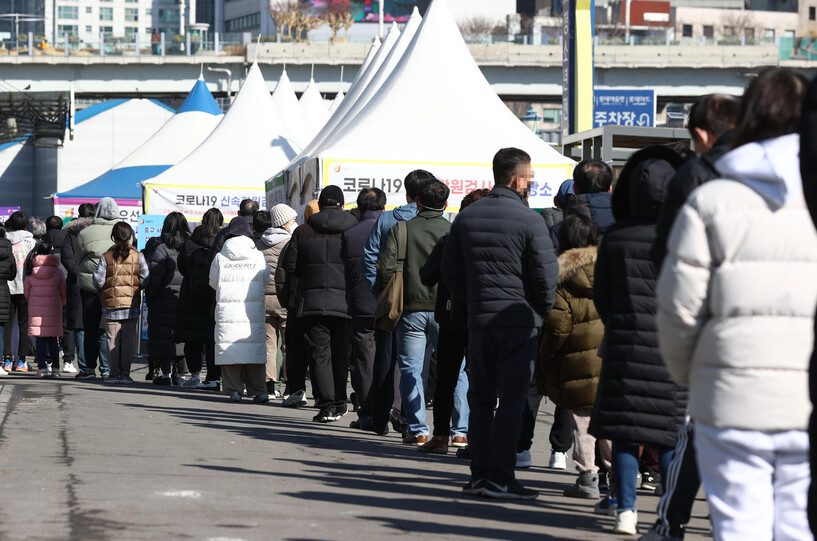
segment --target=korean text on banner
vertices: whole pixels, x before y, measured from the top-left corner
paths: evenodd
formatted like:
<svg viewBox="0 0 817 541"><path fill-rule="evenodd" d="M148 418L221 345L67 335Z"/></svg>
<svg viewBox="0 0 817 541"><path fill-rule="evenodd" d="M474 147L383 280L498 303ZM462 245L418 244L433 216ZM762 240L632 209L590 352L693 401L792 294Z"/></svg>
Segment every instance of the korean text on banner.
<svg viewBox="0 0 817 541"><path fill-rule="evenodd" d="M239 203L245 199L250 199L258 202L263 208L266 200L266 195L264 187L238 187L232 186L218 187L147 184L145 188L145 208L149 215L166 215L172 212L181 212L191 221L200 221L207 210L214 207L221 211L226 222L238 215Z"/></svg>
<svg viewBox="0 0 817 541"><path fill-rule="evenodd" d="M79 206L83 203L90 203L94 204L98 203L99 198L72 198L54 197L54 214L60 217L64 220L74 218L79 216L78 212ZM141 200L126 199L114 199L119 209L119 216L120 220L129 222L131 226L136 227L139 215L142 213L142 204Z"/></svg>
<svg viewBox="0 0 817 541"><path fill-rule="evenodd" d="M0 207L0 223L5 223L9 216L14 213L21 210L19 206L13 206L9 207Z"/></svg>
<svg viewBox="0 0 817 541"><path fill-rule="evenodd" d="M148 240L153 237L160 237L165 216L147 215L140 215L138 218L137 241L137 249L141 251L145 248ZM141 340L148 340L147 332L148 310L144 294L142 297L141 332Z"/></svg>
<svg viewBox="0 0 817 541"><path fill-rule="evenodd" d="M448 201L447 212L458 212L463 197L474 190L481 189L491 189L493 185L493 174L491 164L432 163L428 164L387 162L361 162L326 159L324 163L324 185L336 185L342 188L347 202L353 203L361 189L376 187L382 189L387 194L387 206L392 208L406 204L405 190L402 182L408 173L416 169L425 169L447 184L451 191ZM550 165L532 164L533 180L529 189L529 204L531 208L547 208L553 206L553 197L560 184L572 175L572 166L567 164L556 164Z"/></svg>

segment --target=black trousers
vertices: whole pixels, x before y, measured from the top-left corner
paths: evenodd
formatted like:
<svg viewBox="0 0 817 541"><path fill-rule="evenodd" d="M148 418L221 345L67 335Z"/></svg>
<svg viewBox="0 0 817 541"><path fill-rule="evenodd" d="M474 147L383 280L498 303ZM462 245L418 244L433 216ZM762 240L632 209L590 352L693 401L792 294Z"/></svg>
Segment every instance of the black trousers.
<svg viewBox="0 0 817 541"><path fill-rule="evenodd" d="M525 451L531 449L534 436L536 420L541 402L543 397L538 392L534 381L532 381L529 385L522 415L522 426L517 445L517 452Z"/></svg>
<svg viewBox="0 0 817 541"><path fill-rule="evenodd" d="M372 386L376 349L374 317L353 317L352 322L351 344L352 348L352 361L351 384L361 405L358 416L371 418L372 414L371 409L366 409L372 405L367 399Z"/></svg>
<svg viewBox="0 0 817 541"><path fill-rule="evenodd" d="M208 381L212 381L220 379L220 367L216 367L214 360L214 342L204 343L206 342L191 342L189 341L184 343L184 354L189 372L200 372L204 363L206 363ZM215 370L219 371L216 378L211 372Z"/></svg>
<svg viewBox="0 0 817 541"><path fill-rule="evenodd" d="M66 363L73 363L75 358L76 346L75 330L63 328L63 336L61 341L63 352L63 361Z"/></svg>
<svg viewBox="0 0 817 541"><path fill-rule="evenodd" d="M84 340L84 348L86 368L89 372L93 372L96 368L99 355L99 338L101 333L100 324L102 316L102 308L98 295L82 290L80 292L83 314L84 331L85 335Z"/></svg>
<svg viewBox="0 0 817 541"><path fill-rule="evenodd" d="M31 350L31 343L28 334L28 302L23 294L10 295L10 318L4 329L4 354L13 358L12 344L13 324L16 316L19 332L19 338L17 352L17 358L24 360Z"/></svg>
<svg viewBox="0 0 817 541"><path fill-rule="evenodd" d="M437 347L436 386L434 394L433 417L434 426L433 435L449 437L450 422L454 404L454 394L459 377L459 373L465 356L468 342L468 332L464 330L459 330L446 323L440 325Z"/></svg>
<svg viewBox="0 0 817 541"><path fill-rule="evenodd" d="M305 316L303 320L310 369L313 375L314 389L314 394L318 402L318 407L322 409L331 406L340 406L346 403L346 391L348 375L348 353L351 327L350 320L346 318L327 316Z"/></svg>
<svg viewBox="0 0 817 541"><path fill-rule="evenodd" d="M372 425L378 429L385 429L389 421L392 408L401 409L401 398L399 390L399 370L395 370L396 364L396 333L375 329L376 351L372 385L367 400L372 416Z"/></svg>
<svg viewBox="0 0 817 541"><path fill-rule="evenodd" d="M469 400L470 407L469 430L469 445L472 460L471 467L472 477L476 479L486 479L503 484L515 478L514 469L516 461L516 448L522 425L522 413L531 379L531 365L537 350L537 333L535 328L480 328L469 331L469 355L470 377ZM495 410L497 395L499 399L499 407Z"/></svg>
<svg viewBox="0 0 817 541"><path fill-rule="evenodd" d="M290 395L297 391L306 391L306 375L308 363L304 337L305 335L303 319L295 317L295 309L289 309L288 314L287 323L285 331L286 344L287 348L286 357L286 376L287 380L284 395Z"/></svg>
<svg viewBox="0 0 817 541"><path fill-rule="evenodd" d="M694 424L691 419L687 418L679 433L674 456L669 468L668 474L664 480L664 493L659 501L657 510L658 520L656 528L661 535L683 538L684 534L684 526L689 522L694 501L701 484L696 458L696 453L694 443Z"/></svg>
<svg viewBox="0 0 817 541"><path fill-rule="evenodd" d="M573 436L571 416L570 411L557 406L554 412L554 421L550 431L549 438L552 450L558 452L567 453L573 445Z"/></svg>

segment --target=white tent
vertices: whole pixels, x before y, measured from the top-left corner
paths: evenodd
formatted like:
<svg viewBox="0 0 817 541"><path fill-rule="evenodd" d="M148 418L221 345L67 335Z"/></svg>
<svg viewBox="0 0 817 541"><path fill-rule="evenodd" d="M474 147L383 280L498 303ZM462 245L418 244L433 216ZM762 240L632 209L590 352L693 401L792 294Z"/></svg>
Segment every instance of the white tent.
<svg viewBox="0 0 817 541"><path fill-rule="evenodd" d="M336 95L332 102L329 111L330 118L332 116L342 103L345 97L343 92L339 91Z"/></svg>
<svg viewBox="0 0 817 541"><path fill-rule="evenodd" d="M456 211L463 196L474 189L490 187L493 183L491 164L494 154L502 147L519 147L531 155L535 181L531 189L531 207L551 206L553 194L563 180L570 177L574 162L560 154L525 127L492 90L474 61L444 0L434 0L400 61L364 107L350 106L345 113L356 113L341 130L331 132L313 156L307 151L302 154L303 159L289 168L289 193L311 192L315 186L339 185L351 202L361 188L374 186L383 189L389 197L389 206L404 204L403 180L409 171L420 168L429 170L450 186L449 210ZM474 114L470 125L463 122L463 111Z"/></svg>
<svg viewBox="0 0 817 541"><path fill-rule="evenodd" d="M264 186L270 170L280 170L298 153L299 147L286 133L257 63L252 65L240 90L228 112L207 139L182 161L163 173L143 183L145 207L148 214L166 214L172 211L181 211L193 220L198 220L209 207L219 208L227 220L236 215L240 201L245 198L255 199L260 203L264 203Z"/></svg>
<svg viewBox="0 0 817 541"><path fill-rule="evenodd" d="M310 79L308 86L302 95L299 101L304 117L312 132L313 137L325 124L329 118L329 109L325 101L320 94L314 79Z"/></svg>
<svg viewBox="0 0 817 541"><path fill-rule="evenodd" d="M316 132L312 128L303 112L299 102L289 79L285 67L275 89L272 94L272 100L285 129L285 133L298 144L299 148L303 148L310 143Z"/></svg>

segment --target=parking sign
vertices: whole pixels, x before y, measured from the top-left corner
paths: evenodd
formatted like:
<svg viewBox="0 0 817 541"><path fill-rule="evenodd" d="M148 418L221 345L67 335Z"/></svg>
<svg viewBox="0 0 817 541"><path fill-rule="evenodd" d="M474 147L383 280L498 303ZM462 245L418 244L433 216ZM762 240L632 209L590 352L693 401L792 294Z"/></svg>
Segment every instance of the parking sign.
<svg viewBox="0 0 817 541"><path fill-rule="evenodd" d="M655 125L656 101L654 90L629 89L602 90L596 89L594 93L594 128L609 125L652 127Z"/></svg>

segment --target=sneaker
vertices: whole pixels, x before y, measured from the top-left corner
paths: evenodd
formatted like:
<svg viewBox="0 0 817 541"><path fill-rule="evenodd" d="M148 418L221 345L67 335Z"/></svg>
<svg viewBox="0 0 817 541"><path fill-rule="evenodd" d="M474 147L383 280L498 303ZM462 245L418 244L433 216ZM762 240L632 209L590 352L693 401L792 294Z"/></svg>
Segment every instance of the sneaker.
<svg viewBox="0 0 817 541"><path fill-rule="evenodd" d="M163 376L165 375L154 378L151 382L155 385L164 386L169 386L172 384L171 377L169 376Z"/></svg>
<svg viewBox="0 0 817 541"><path fill-rule="evenodd" d="M3 365L3 367L2 367L4 371L9 372L13 371L13 364L11 359L9 358L4 358Z"/></svg>
<svg viewBox="0 0 817 541"><path fill-rule="evenodd" d="M91 380L96 378L96 376L94 372L88 372L80 371L75 377L75 379L82 380Z"/></svg>
<svg viewBox="0 0 817 541"><path fill-rule="evenodd" d="M418 452L434 454L448 454L448 437L444 436L434 436L427 442L417 447Z"/></svg>
<svg viewBox="0 0 817 541"><path fill-rule="evenodd" d="M488 498L514 500L531 500L538 497L538 491L524 488L517 480L513 479L505 484L496 483L490 480L486 480L482 494Z"/></svg>
<svg viewBox="0 0 817 541"><path fill-rule="evenodd" d="M530 450L524 450L516 453L516 468L528 468L532 466L532 463Z"/></svg>
<svg viewBox="0 0 817 541"><path fill-rule="evenodd" d="M230 401L233 402L240 402L242 397L241 393L237 391L233 391L231 395L230 396Z"/></svg>
<svg viewBox="0 0 817 541"><path fill-rule="evenodd" d="M614 533L618 534L633 535L637 535L637 511L633 510L625 510L616 512L616 517L614 529Z"/></svg>
<svg viewBox="0 0 817 541"><path fill-rule="evenodd" d="M185 382L185 381L184 377L178 374L173 374L171 377L171 384L174 386L183 386Z"/></svg>
<svg viewBox="0 0 817 541"><path fill-rule="evenodd" d="M45 369L49 376L52 372L52 368L51 365L46 365Z"/></svg>
<svg viewBox="0 0 817 541"><path fill-rule="evenodd" d="M549 461L548 468L558 470L566 470L566 453L556 451L552 450L551 455Z"/></svg>
<svg viewBox="0 0 817 541"><path fill-rule="evenodd" d="M290 395L285 399L283 400L282 405L286 407L297 407L307 405L308 401L303 390L298 390Z"/></svg>
<svg viewBox="0 0 817 541"><path fill-rule="evenodd" d="M361 406L356 392L352 392L350 396L350 400L352 404L352 410L353 412L357 412L359 411Z"/></svg>
<svg viewBox="0 0 817 541"><path fill-rule="evenodd" d="M282 396L280 391L276 389L271 393L269 393L270 399L280 399Z"/></svg>
<svg viewBox="0 0 817 541"><path fill-rule="evenodd" d="M662 534L657 531L657 527L654 525L647 533L640 537L638 541L683 541L683 538L667 535L666 536Z"/></svg>
<svg viewBox="0 0 817 541"><path fill-rule="evenodd" d="M197 388L198 386L201 382L200 376L198 375L194 375L188 380L184 382L183 387L188 388Z"/></svg>
<svg viewBox="0 0 817 541"><path fill-rule="evenodd" d="M656 487L654 491L654 495L658 497L664 496L663 495L664 491L663 486L659 483Z"/></svg>
<svg viewBox="0 0 817 541"><path fill-rule="evenodd" d="M112 384L117 384L121 383L121 377L119 376L110 376L106 378L103 378L103 383Z"/></svg>
<svg viewBox="0 0 817 541"><path fill-rule="evenodd" d="M463 493L468 495L479 496L483 495L484 490L486 481L485 479L477 479L471 478L462 489Z"/></svg>
<svg viewBox="0 0 817 541"><path fill-rule="evenodd" d="M253 397L253 402L258 404L263 403L268 403L270 399L269 395L265 393L261 394L258 394Z"/></svg>
<svg viewBox="0 0 817 541"><path fill-rule="evenodd" d="M451 445L456 448L463 448L468 446L468 441L467 436L453 436Z"/></svg>
<svg viewBox="0 0 817 541"><path fill-rule="evenodd" d="M313 422L327 423L332 422L337 420L335 409L333 406L328 406L320 411L318 414L313 417Z"/></svg>
<svg viewBox="0 0 817 541"><path fill-rule="evenodd" d="M348 413L348 407L346 403L344 402L343 404L339 406L335 405L335 420L339 420Z"/></svg>
<svg viewBox="0 0 817 541"><path fill-rule="evenodd" d="M607 493L611 490L608 481L608 475L605 473L600 471L598 475L599 475L599 488L600 492Z"/></svg>
<svg viewBox="0 0 817 541"><path fill-rule="evenodd" d="M646 490L651 491L655 491L657 487L661 485L661 478L659 473L655 472L648 468L646 468L641 474L641 481L640 488Z"/></svg>
<svg viewBox="0 0 817 541"><path fill-rule="evenodd" d="M77 373L77 369L73 364L72 362L66 362L67 363L64 363L63 369L62 371L66 373Z"/></svg>
<svg viewBox="0 0 817 541"><path fill-rule="evenodd" d="M393 430L398 433L403 433L404 427L402 421L402 415L400 411L392 407L390 411L389 419L391 423Z"/></svg>
<svg viewBox="0 0 817 541"><path fill-rule="evenodd" d="M470 451L469 447L465 446L467 447L457 449L456 453L456 457L462 459L470 460L471 456L470 455Z"/></svg>
<svg viewBox="0 0 817 541"><path fill-rule="evenodd" d="M0 376L7 376L8 374L8 370L7 372L4 368L0 367Z"/></svg>
<svg viewBox="0 0 817 541"><path fill-rule="evenodd" d="M48 370L46 369L38 369L36 374L38 378L44 378L49 376L50 375Z"/></svg>
<svg viewBox="0 0 817 541"><path fill-rule="evenodd" d="M110 377L110 372L106 371L100 373L100 377L103 379L106 379Z"/></svg>
<svg viewBox="0 0 817 541"><path fill-rule="evenodd" d="M567 497L586 499L599 500L601 495L598 486L598 474L587 472L580 473L574 485L572 485L563 491L563 495Z"/></svg>
<svg viewBox="0 0 817 541"><path fill-rule="evenodd" d="M124 376L120 376L120 383L124 385L131 385L135 382L134 381L129 375L122 375Z"/></svg>
<svg viewBox="0 0 817 541"><path fill-rule="evenodd" d="M612 497L608 497L601 500L595 504L594 509L594 513L601 515L615 516L617 508L617 499Z"/></svg>
<svg viewBox="0 0 817 541"><path fill-rule="evenodd" d="M21 359L19 359L15 362L14 367L14 371L17 372L28 372L29 370L27 363Z"/></svg>
<svg viewBox="0 0 817 541"><path fill-rule="evenodd" d="M200 381L196 386L197 389L216 390L220 390L220 381L216 380L210 381Z"/></svg>

